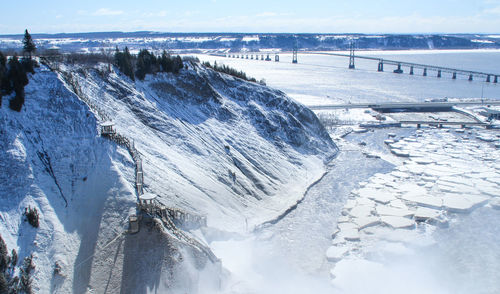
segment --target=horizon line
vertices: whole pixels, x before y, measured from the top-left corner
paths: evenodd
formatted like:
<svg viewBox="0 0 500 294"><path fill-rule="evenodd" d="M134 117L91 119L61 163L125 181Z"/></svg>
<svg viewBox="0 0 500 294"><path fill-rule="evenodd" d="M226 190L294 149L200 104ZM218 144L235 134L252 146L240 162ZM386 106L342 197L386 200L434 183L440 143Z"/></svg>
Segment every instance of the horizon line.
<svg viewBox="0 0 500 294"><path fill-rule="evenodd" d="M358 33L354 32L334 33L327 33L311 32L307 33L303 32L302 33L298 32L226 32L221 31L219 32L215 31L211 32L201 32L191 31L187 32L157 31L146 31L143 30L139 31L98 31L76 32L40 33L29 33L32 35L45 35L49 36L56 35L99 34L136 34L140 33L159 34L204 34L208 35L219 34L242 35L349 35L353 36L360 35L368 36L379 35L500 35L500 33L460 33L436 32L391 33L384 32L376 33ZM15 37L24 36L23 32L18 34L0 34L0 37Z"/></svg>

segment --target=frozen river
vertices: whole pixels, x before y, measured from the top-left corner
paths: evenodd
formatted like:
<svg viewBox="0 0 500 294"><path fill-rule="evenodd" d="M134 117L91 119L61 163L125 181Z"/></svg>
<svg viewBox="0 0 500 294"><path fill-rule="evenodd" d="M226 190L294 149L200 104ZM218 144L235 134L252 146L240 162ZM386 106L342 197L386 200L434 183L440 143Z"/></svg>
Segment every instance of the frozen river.
<svg viewBox="0 0 500 294"><path fill-rule="evenodd" d="M243 71L249 76L258 79L265 79L268 85L281 90L297 100L307 105L345 102L420 101L430 98L454 97L459 98L484 98L500 99L500 84L487 83L478 78L469 83L466 76L458 76L458 80L452 80L450 74L444 73L442 78L436 78L436 72L429 71L427 77L423 77L420 70L415 70L415 75L410 76L407 68L404 74L397 74L391 73L396 67L386 65L383 73L377 72L377 61L356 59L356 70L347 70L349 59L344 57L303 54L298 53L298 64L291 64L291 54L280 54L280 62L240 59L200 55L199 58L204 61L222 63ZM500 50L485 51L398 51L382 52L372 51L355 53L364 56L379 57L387 59L443 66L462 69L490 72L500 74Z"/></svg>
<svg viewBox="0 0 500 294"><path fill-rule="evenodd" d="M214 244L217 253L225 260L232 259L227 266L234 274L227 293L500 293L500 233L498 229L500 210L493 208L500 200L500 152L493 144L499 141L500 132L474 129L463 132L452 129L385 129L364 133L352 133L344 138L338 137L340 127L331 133L341 150L337 158L332 161L324 178L310 189L299 206L277 223L244 240ZM291 56L282 55L280 63L201 56L201 60L216 61L244 71L250 76L266 80L268 85L279 89L306 105L345 102L414 101L442 97L500 99L500 85L477 80L470 82L463 77L453 80L445 75L440 80L431 73L425 78L415 71L415 76L394 74L389 66L383 74L376 71L376 62L358 61L356 70L347 70L348 58L307 55L299 55L299 64L290 64ZM367 52L358 54L384 57L389 59L491 72L497 72L494 64L500 64L500 51L446 52ZM388 145L389 134L396 141Z"/></svg>

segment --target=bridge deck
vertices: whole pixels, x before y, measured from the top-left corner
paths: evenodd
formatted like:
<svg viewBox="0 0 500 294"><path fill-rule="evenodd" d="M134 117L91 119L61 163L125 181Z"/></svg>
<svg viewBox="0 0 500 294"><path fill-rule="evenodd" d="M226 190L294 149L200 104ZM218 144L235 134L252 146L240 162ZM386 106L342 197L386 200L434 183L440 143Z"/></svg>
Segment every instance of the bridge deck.
<svg viewBox="0 0 500 294"><path fill-rule="evenodd" d="M396 109L403 109L418 108L422 109L429 108L450 108L454 106L479 106L496 105L500 105L500 100L498 101L467 102L403 102L365 103L341 104L310 105L308 107L313 110L343 109L344 108L348 109L357 108L364 108L387 109L393 108Z"/></svg>
<svg viewBox="0 0 500 294"><path fill-rule="evenodd" d="M455 125L476 126L485 126L489 124L487 124L483 122L472 122L470 121L466 122L446 121L419 121L403 120L398 122L401 124L407 124L434 125Z"/></svg>
<svg viewBox="0 0 500 294"><path fill-rule="evenodd" d="M478 75L487 77L488 76L500 76L500 74L494 73L489 73L470 70L461 69L439 66L423 64L385 59L377 57L364 56L358 55L353 56L357 58L369 60L373 60L381 62L385 64L398 65L417 68L425 68L431 70L436 70L436 71L440 70L443 72L454 73ZM308 54L327 55L345 57L350 57L350 55L341 53L319 52L309 51L307 52L302 52Z"/></svg>

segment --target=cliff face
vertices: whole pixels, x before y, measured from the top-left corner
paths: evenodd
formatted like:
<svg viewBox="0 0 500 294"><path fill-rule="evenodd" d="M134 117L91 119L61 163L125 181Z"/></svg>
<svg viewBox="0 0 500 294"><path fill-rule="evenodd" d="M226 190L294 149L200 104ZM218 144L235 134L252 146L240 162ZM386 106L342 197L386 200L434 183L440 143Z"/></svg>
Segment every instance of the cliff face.
<svg viewBox="0 0 500 294"><path fill-rule="evenodd" d="M117 130L133 139L136 147L142 155L146 190L158 194L163 203L208 216L209 225L228 230L240 230L271 218L298 200L307 186L323 172L323 162L335 154L336 147L311 111L291 100L282 93L254 83L250 83L206 69L196 64L184 70L179 75L163 74L147 76L145 80L133 82L119 73L93 69L71 70L72 80L85 97L102 108L115 121Z"/></svg>
<svg viewBox="0 0 500 294"><path fill-rule="evenodd" d="M90 67L60 64L56 73L43 66L32 76L26 90L26 103L21 114L10 111L4 102L0 111L0 143L4 152L0 154L1 175L0 232L9 249L16 249L21 259L33 252L35 261L34 288L36 292L44 293L53 291L83 293L88 290L117 292L121 289L134 289L140 292L151 290L181 289L195 292L201 279L215 280L210 269L205 271L209 278L192 272L212 267L172 237L142 223L139 235L126 235L129 214L135 213L134 166L129 154L125 149L99 136L99 126L104 114L113 120L116 130L132 139L143 160L145 190L159 195L159 200L168 206L207 216L209 226L218 230L243 231L279 215L301 198L306 188L324 172L324 163L337 153L337 149L313 113L305 107L294 102L280 92L254 83L250 83L191 64L178 75L160 74L135 82L104 65ZM25 222L22 214L26 206L36 207L40 214L40 227L35 229ZM60 273L54 274L55 263L62 267ZM96 109L90 110L88 104L97 105ZM193 231L203 241L204 237Z"/></svg>

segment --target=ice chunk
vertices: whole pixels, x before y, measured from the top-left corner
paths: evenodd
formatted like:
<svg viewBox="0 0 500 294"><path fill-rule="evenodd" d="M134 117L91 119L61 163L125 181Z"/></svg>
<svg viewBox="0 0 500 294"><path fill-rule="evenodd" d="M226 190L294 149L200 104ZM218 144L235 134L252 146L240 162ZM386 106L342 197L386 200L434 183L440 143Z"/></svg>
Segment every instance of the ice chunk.
<svg viewBox="0 0 500 294"><path fill-rule="evenodd" d="M350 220L349 216L345 215L341 215L343 216L339 216L339 218L337 220L338 223L343 223L350 222Z"/></svg>
<svg viewBox="0 0 500 294"><path fill-rule="evenodd" d="M458 193L469 193L476 194L478 193L477 189L474 188L470 186L458 184L444 185L447 183L445 182L439 182L438 180L438 187L441 191L445 192Z"/></svg>
<svg viewBox="0 0 500 294"><path fill-rule="evenodd" d="M327 251L326 254L327 260L333 262L339 261L349 250L349 248L345 246L330 246Z"/></svg>
<svg viewBox="0 0 500 294"><path fill-rule="evenodd" d="M353 229L357 230L357 226L354 223L350 222L348 223L338 223L337 227L342 231L350 230Z"/></svg>
<svg viewBox="0 0 500 294"><path fill-rule="evenodd" d="M433 160L428 158L416 157L417 158L412 158L413 161L417 163L422 165L426 165L430 164L434 162Z"/></svg>
<svg viewBox="0 0 500 294"><path fill-rule="evenodd" d="M357 205L356 200L352 199L349 199L344 206L344 209L351 209L355 207Z"/></svg>
<svg viewBox="0 0 500 294"><path fill-rule="evenodd" d="M426 176L422 176L421 179L424 181L428 182L432 182L432 183L436 182L437 178L435 177Z"/></svg>
<svg viewBox="0 0 500 294"><path fill-rule="evenodd" d="M381 205L377 205L376 210L377 214L381 216L397 216L406 217L411 216L415 213L407 209L398 208L387 206Z"/></svg>
<svg viewBox="0 0 500 294"><path fill-rule="evenodd" d="M442 205L443 207L442 199L437 197L421 195L420 196L416 196L411 193L407 193L402 196L402 199L413 202L420 206L431 208L441 209Z"/></svg>
<svg viewBox="0 0 500 294"><path fill-rule="evenodd" d="M421 187L414 183L410 182L408 182L401 184L399 187L400 190L412 195L424 195L428 192L427 191L425 188Z"/></svg>
<svg viewBox="0 0 500 294"><path fill-rule="evenodd" d="M414 217L416 221L425 221L431 219L435 219L439 217L440 215L440 211L438 210L428 208L424 207L418 207L414 213Z"/></svg>
<svg viewBox="0 0 500 294"><path fill-rule="evenodd" d="M496 187L490 186L479 186L478 189L484 194L486 194L492 196L500 196L500 191L497 185Z"/></svg>
<svg viewBox="0 0 500 294"><path fill-rule="evenodd" d="M398 178L408 178L411 176L408 173L400 171L395 171L391 172L391 175Z"/></svg>
<svg viewBox="0 0 500 294"><path fill-rule="evenodd" d="M354 128L353 131L355 133L364 133L368 132L368 129L364 128Z"/></svg>
<svg viewBox="0 0 500 294"><path fill-rule="evenodd" d="M405 150L401 150L393 148L391 149L391 153L392 153L397 156L400 157L410 157L410 153L409 152Z"/></svg>
<svg viewBox="0 0 500 294"><path fill-rule="evenodd" d="M466 197L459 195L451 194L447 194L442 197L443 203L443 207L448 210L452 212L469 212L476 207L484 203L488 200L486 198L478 196L474 197L470 196Z"/></svg>
<svg viewBox="0 0 500 294"><path fill-rule="evenodd" d="M352 216L357 218L366 216L370 216L372 214L373 206L361 205L355 207L348 213Z"/></svg>
<svg viewBox="0 0 500 294"><path fill-rule="evenodd" d="M392 207L404 209L408 208L407 207L400 199L396 199L396 200L391 201L389 205Z"/></svg>
<svg viewBox="0 0 500 294"><path fill-rule="evenodd" d="M365 228L378 225L380 222L380 221L379 217L373 216L365 216L363 217L355 218L353 221L355 222L359 229L360 230L364 229Z"/></svg>
<svg viewBox="0 0 500 294"><path fill-rule="evenodd" d="M380 218L382 222L386 224L395 229L410 229L415 227L415 222L412 220L408 218L397 216L381 216Z"/></svg>
<svg viewBox="0 0 500 294"><path fill-rule="evenodd" d="M369 196L368 197L368 198L373 200L376 202L384 204L388 204L391 201L396 199L395 196L390 193L390 192L382 190L377 190L375 193Z"/></svg>
<svg viewBox="0 0 500 294"><path fill-rule="evenodd" d="M356 201L356 206L362 205L369 206L373 207L375 204L376 203L372 200L368 198L363 197L359 197Z"/></svg>
<svg viewBox="0 0 500 294"><path fill-rule="evenodd" d="M342 235L346 241L359 241L360 239L359 231L356 229L351 229L349 230L341 231Z"/></svg>

